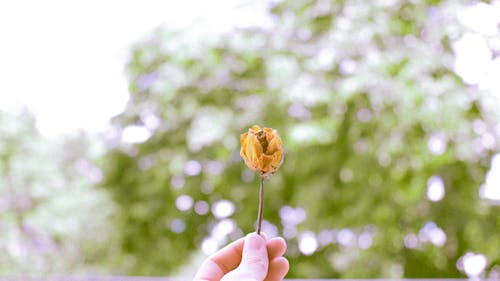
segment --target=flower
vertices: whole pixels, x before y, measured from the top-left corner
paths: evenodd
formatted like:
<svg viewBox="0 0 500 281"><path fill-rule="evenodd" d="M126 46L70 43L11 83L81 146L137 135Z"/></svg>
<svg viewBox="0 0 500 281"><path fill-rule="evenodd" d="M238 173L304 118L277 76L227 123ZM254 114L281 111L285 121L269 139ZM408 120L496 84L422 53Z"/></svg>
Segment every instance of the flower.
<svg viewBox="0 0 500 281"><path fill-rule="evenodd" d="M255 124L245 133L240 136L241 146L240 154L246 165L252 170L261 172L261 177L265 178L277 171L282 162L283 158L282 141L276 130L269 128L261 128Z"/></svg>

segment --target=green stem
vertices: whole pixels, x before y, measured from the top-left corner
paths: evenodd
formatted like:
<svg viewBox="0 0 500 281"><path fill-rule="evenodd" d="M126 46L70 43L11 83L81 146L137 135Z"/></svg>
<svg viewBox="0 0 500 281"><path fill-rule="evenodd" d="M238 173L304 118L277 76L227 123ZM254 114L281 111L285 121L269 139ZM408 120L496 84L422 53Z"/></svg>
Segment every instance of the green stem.
<svg viewBox="0 0 500 281"><path fill-rule="evenodd" d="M257 228L256 232L260 235L262 222L263 216L263 204L264 190L264 186L263 184L264 180L264 176L263 178L261 174L260 179L259 198L258 218L257 221Z"/></svg>

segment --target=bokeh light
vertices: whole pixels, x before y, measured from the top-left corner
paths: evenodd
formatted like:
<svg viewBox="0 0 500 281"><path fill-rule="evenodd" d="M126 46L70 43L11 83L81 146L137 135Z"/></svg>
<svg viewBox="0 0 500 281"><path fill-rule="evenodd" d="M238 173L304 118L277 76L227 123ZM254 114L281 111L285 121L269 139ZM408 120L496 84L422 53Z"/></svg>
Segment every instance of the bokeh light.
<svg viewBox="0 0 500 281"><path fill-rule="evenodd" d="M427 182L427 186L426 195L428 199L435 202L443 199L445 195L445 188L444 183L441 177L437 176L432 176Z"/></svg>
<svg viewBox="0 0 500 281"><path fill-rule="evenodd" d="M228 200L220 200L212 204L212 210L211 208L213 215L217 218L226 218L232 215L235 211L235 207L234 203Z"/></svg>
<svg viewBox="0 0 500 281"><path fill-rule="evenodd" d="M318 243L314 233L310 232L311 231L302 232L299 236L298 246L301 253L307 256L311 255L316 251L318 247Z"/></svg>

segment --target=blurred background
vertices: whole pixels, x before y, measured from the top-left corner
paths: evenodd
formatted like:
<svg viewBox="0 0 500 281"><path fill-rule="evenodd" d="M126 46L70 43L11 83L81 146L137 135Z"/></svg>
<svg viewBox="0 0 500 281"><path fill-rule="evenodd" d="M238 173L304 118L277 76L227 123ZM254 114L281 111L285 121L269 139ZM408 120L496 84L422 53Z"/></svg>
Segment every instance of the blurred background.
<svg viewBox="0 0 500 281"><path fill-rule="evenodd" d="M192 277L198 265L209 254L254 229L258 203L258 178L244 166L239 154L239 135L255 124L276 128L285 144L285 160L278 173L267 180L263 230L270 236L284 236L288 242L289 278L429 278L500 277L500 1L307 0L127 1L21 1L0 1L0 275L131 275Z"/></svg>

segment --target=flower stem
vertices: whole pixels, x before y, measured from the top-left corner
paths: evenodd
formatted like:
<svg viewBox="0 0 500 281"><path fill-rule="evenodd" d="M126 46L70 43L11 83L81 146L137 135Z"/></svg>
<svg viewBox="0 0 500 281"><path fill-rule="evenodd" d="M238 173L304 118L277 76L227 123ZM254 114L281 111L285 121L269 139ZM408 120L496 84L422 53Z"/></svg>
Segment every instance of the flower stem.
<svg viewBox="0 0 500 281"><path fill-rule="evenodd" d="M260 179L259 198L258 218L257 221L257 228L256 232L260 235L262 222L263 214L263 210L264 184L264 177L261 176Z"/></svg>

